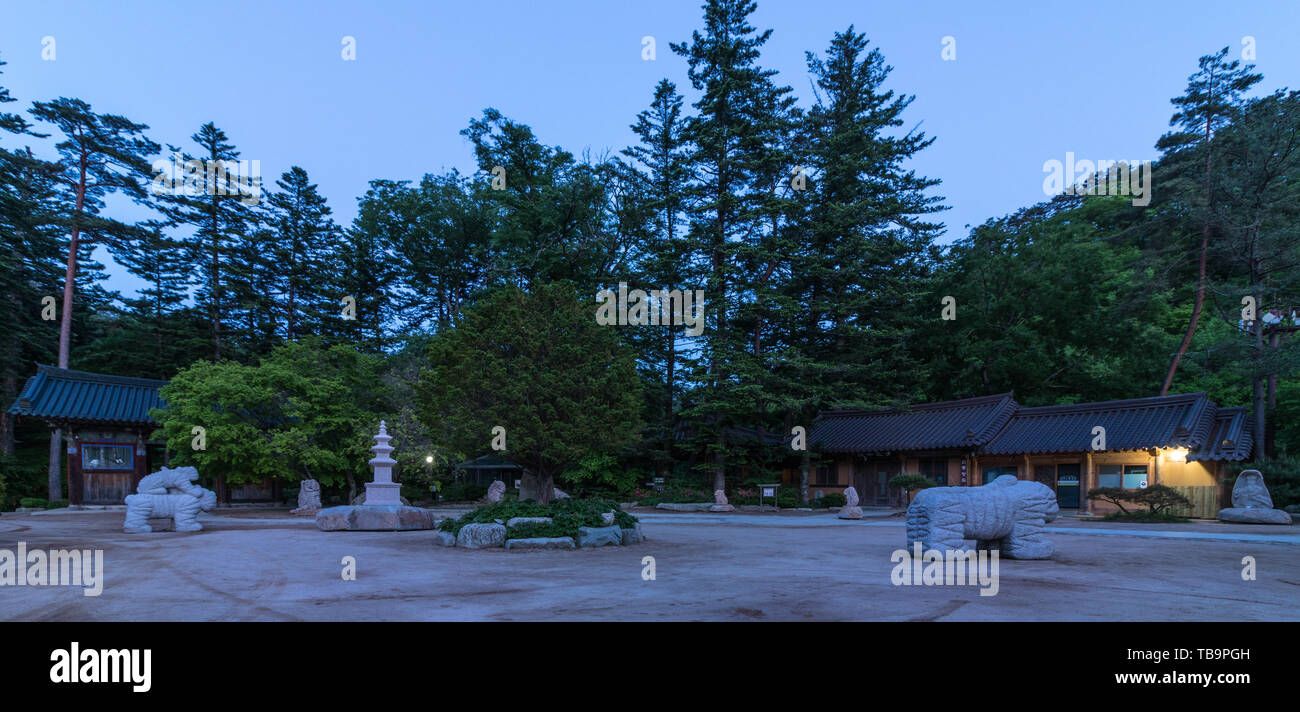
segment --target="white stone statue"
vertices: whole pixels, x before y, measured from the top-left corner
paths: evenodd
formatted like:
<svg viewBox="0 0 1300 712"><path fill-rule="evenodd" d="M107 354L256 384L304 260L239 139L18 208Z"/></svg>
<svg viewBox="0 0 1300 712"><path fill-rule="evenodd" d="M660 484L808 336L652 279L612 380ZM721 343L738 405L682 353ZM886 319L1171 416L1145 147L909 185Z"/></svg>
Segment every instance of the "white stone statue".
<svg viewBox="0 0 1300 712"><path fill-rule="evenodd" d="M1045 523L1054 520L1059 512L1055 493L1043 483L1018 480L1014 475L1003 475L987 485L972 487L936 487L920 490L907 510L907 544L909 548L919 541L925 551L936 550L940 552L964 550L964 540L975 540L978 548L999 548L1003 557L1015 559L1048 559L1054 551L1053 543L1045 536Z"/></svg>
<svg viewBox="0 0 1300 712"><path fill-rule="evenodd" d="M487 503L496 503L502 501L506 488L504 481L496 480L489 485L486 497Z"/></svg>
<svg viewBox="0 0 1300 712"><path fill-rule="evenodd" d="M724 490L715 490L714 494L715 498L715 503L709 509L709 511L716 512L727 512L734 511L734 506L729 504L726 496Z"/></svg>
<svg viewBox="0 0 1300 712"><path fill-rule="evenodd" d="M128 533L147 533L152 531L147 520L151 518L173 518L175 531L189 532L203 530L197 519L198 511L209 511L216 507L216 493L195 484L199 476L195 467L181 467L172 469L164 468L141 479L136 494L128 495L125 499L127 510L123 530Z"/></svg>
<svg viewBox="0 0 1300 712"><path fill-rule="evenodd" d="M313 479L306 479L301 481L298 497L298 507L290 512L294 514L306 514L313 515L322 508L321 491L319 482Z"/></svg>
<svg viewBox="0 0 1300 712"><path fill-rule="evenodd" d="M846 504L839 510L837 517L843 519L862 519L862 509L859 505L859 497L854 487L851 486L845 489Z"/></svg>

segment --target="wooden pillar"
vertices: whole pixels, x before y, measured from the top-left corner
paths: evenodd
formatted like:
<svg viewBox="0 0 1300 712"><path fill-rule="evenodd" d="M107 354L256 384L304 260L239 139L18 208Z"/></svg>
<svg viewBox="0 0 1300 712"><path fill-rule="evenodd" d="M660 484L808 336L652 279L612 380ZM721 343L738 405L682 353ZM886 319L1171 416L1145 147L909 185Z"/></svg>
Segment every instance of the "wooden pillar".
<svg viewBox="0 0 1300 712"><path fill-rule="evenodd" d="M84 499L84 474L82 468L81 445L76 431L65 425L62 429L65 442L63 443L65 454L67 478L67 489L66 496L70 504L82 504Z"/></svg>
<svg viewBox="0 0 1300 712"><path fill-rule="evenodd" d="M970 464L967 475L967 486L977 486L977 478L979 478L979 484L982 484L982 477L979 473L978 456L973 453L969 459Z"/></svg>
<svg viewBox="0 0 1300 712"><path fill-rule="evenodd" d="M1025 475L1019 479L1024 480L1033 480L1034 478L1031 460L1029 454L1023 454L1024 470Z"/></svg>
<svg viewBox="0 0 1300 712"><path fill-rule="evenodd" d="M1084 471L1081 478L1080 489L1080 508L1083 513L1091 515L1091 500L1087 498L1088 491L1094 487L1093 483L1095 478L1092 452L1085 452L1085 462Z"/></svg>

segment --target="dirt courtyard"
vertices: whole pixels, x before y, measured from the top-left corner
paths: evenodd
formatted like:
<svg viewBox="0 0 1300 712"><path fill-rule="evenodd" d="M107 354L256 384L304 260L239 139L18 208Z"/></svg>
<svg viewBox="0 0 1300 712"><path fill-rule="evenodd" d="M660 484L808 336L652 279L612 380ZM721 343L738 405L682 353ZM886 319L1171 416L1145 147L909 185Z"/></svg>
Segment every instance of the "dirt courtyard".
<svg viewBox="0 0 1300 712"><path fill-rule="evenodd" d="M892 552L905 546L903 522L895 517L844 523L828 513L805 516L718 516L639 512L648 541L636 546L570 551L472 551L437 547L434 532L319 532L310 520L216 514L203 517L204 532L123 534L121 512L6 514L0 518L0 549L103 549L103 594L89 598L76 586L0 586L0 619L11 621L424 620L491 621L622 620L866 620L1263 621L1300 620L1300 528L1201 524L1154 528L1057 520L1051 532L1057 549L1051 561L1000 561L997 595L981 597L979 586L901 586L891 583ZM1256 580L1243 580L1243 557L1254 557ZM355 557L356 580L343 580L344 557ZM654 557L654 580L643 579L644 557Z"/></svg>

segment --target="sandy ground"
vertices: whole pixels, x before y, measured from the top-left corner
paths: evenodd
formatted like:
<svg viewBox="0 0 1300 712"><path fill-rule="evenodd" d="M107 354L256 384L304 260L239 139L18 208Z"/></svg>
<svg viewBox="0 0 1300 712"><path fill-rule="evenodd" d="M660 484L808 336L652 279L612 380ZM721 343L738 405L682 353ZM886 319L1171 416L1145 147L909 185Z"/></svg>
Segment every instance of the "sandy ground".
<svg viewBox="0 0 1300 712"><path fill-rule="evenodd" d="M980 596L978 586L898 586L891 584L891 554L905 545L902 519L878 516L847 523L827 514L768 515L764 514L711 515L643 513L647 542L637 546L574 551L473 551L435 547L433 532L362 533L317 531L311 521L274 514L205 515L203 533L122 534L122 512L0 516L0 549L90 548L104 550L105 588L99 597L85 597L79 587L0 586L0 619L81 621L314 620L1146 620L1155 621L1300 620L1300 528L1195 524L1166 527L1057 521L1053 535L1057 554L1045 561L1000 561L998 595ZM1242 558L1255 557L1257 580L1242 580ZM356 581L341 578L345 556L356 557ZM643 580L643 557L654 557L656 579Z"/></svg>

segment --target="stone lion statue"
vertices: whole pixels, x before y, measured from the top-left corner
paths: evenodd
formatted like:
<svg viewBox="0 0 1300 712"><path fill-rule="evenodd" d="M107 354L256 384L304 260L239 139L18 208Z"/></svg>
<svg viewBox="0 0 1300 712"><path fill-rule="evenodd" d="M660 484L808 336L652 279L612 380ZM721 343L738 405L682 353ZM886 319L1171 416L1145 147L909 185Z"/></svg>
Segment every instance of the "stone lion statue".
<svg viewBox="0 0 1300 712"><path fill-rule="evenodd" d="M298 496L298 508L291 510L291 514L313 514L322 508L320 483L313 479L306 479L301 481Z"/></svg>
<svg viewBox="0 0 1300 712"><path fill-rule="evenodd" d="M1045 523L1054 520L1059 512L1055 493L1043 483L1020 480L1012 475L1003 475L987 485L975 487L937 487L920 490L907 510L907 541L909 549L918 541L925 550L962 550L966 540L975 540L979 549L1000 549L1001 555L1013 559L1047 559L1054 553L1054 545L1045 535Z"/></svg>
<svg viewBox="0 0 1300 712"><path fill-rule="evenodd" d="M489 485L485 500L490 503L500 502L505 494L506 488L504 481L496 480Z"/></svg>
<svg viewBox="0 0 1300 712"><path fill-rule="evenodd" d="M175 531L201 531L202 527L197 520L198 511L211 511L216 505L215 493L196 484L199 476L195 467L164 468L141 479L136 494L128 495L125 499L127 510L123 531L130 533L147 533L153 530L148 524L149 518L173 518Z"/></svg>

